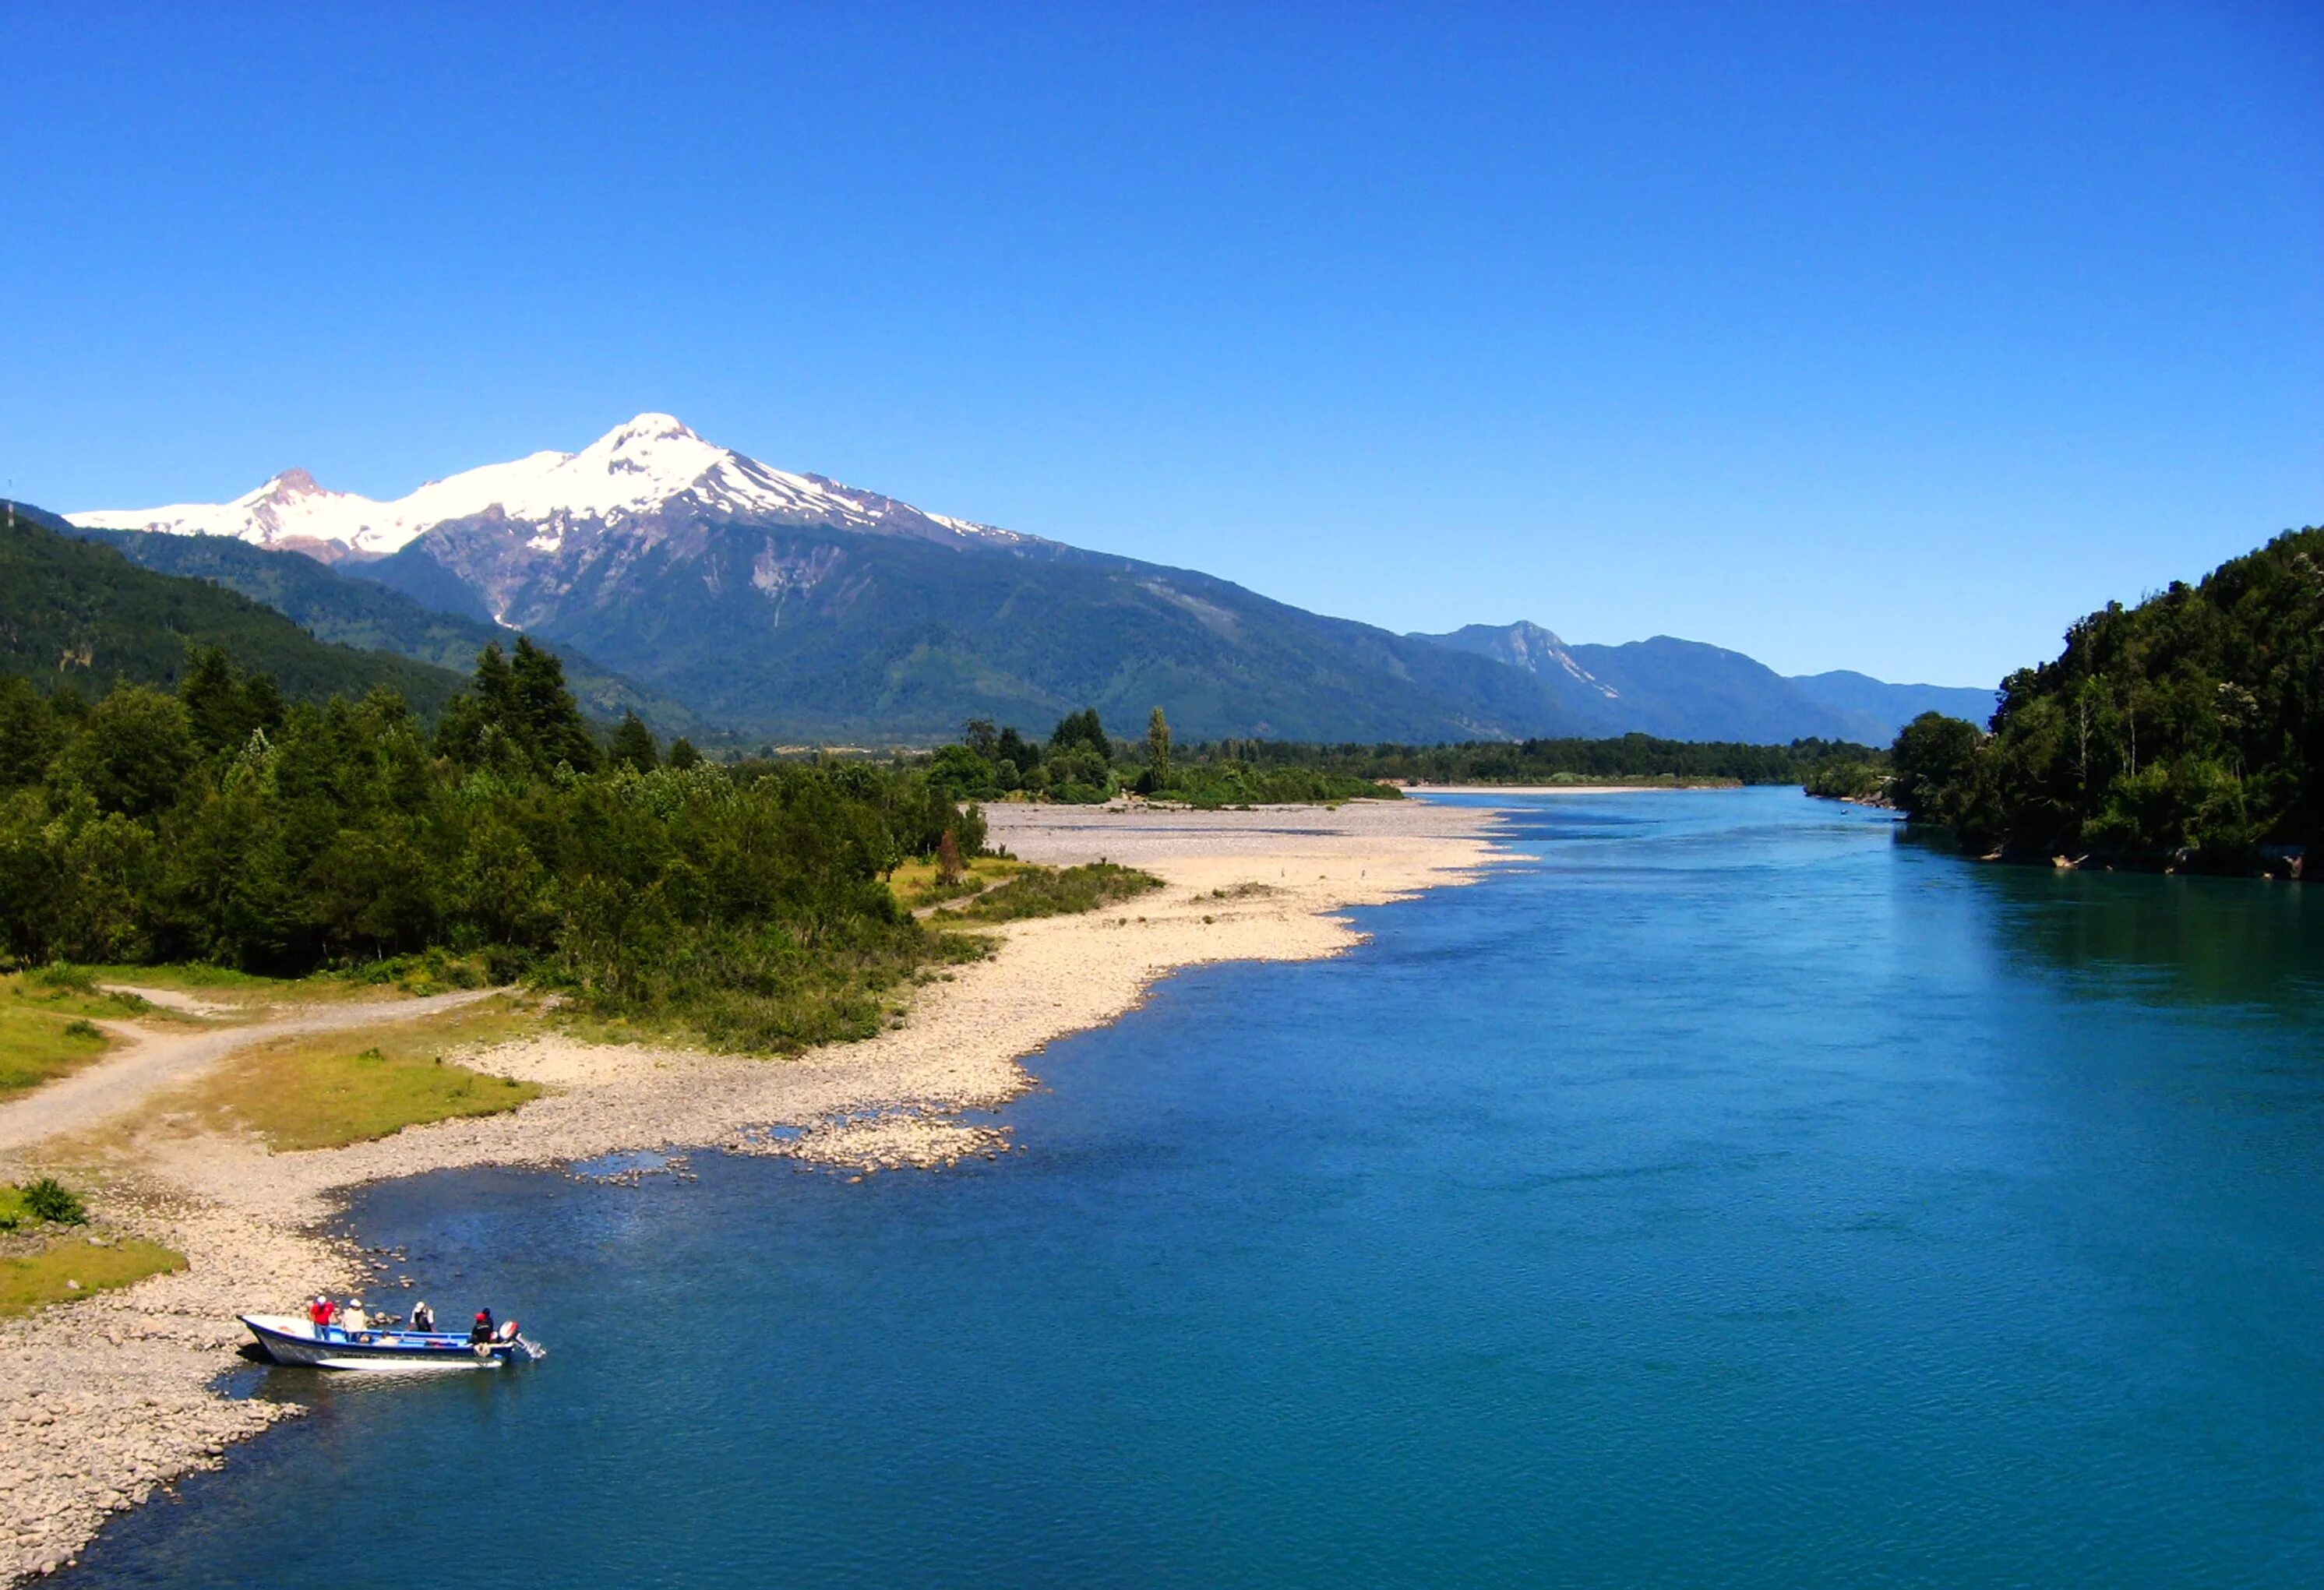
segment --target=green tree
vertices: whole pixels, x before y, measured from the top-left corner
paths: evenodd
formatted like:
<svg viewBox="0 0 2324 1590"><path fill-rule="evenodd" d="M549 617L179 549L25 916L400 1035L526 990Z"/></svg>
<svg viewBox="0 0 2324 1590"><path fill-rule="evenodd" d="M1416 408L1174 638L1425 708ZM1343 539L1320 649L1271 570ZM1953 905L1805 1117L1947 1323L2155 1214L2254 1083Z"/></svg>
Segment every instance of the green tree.
<svg viewBox="0 0 2324 1590"><path fill-rule="evenodd" d="M703 760L701 754L687 738L680 737L671 742L666 764L674 770L683 771L698 766Z"/></svg>
<svg viewBox="0 0 2324 1590"><path fill-rule="evenodd" d="M1956 822L1965 809L1972 786L1976 759L1982 738L1974 724L1931 711L1917 717L1901 731L1890 753L1895 777L1890 791L1898 807L1914 819L1942 823Z"/></svg>
<svg viewBox="0 0 2324 1590"><path fill-rule="evenodd" d="M13 676L0 678L0 791L42 783L64 739L65 730L50 703L25 679Z"/></svg>
<svg viewBox="0 0 2324 1590"><path fill-rule="evenodd" d="M100 811L136 818L149 817L174 800L196 758L197 748L188 713L180 702L146 685L121 685L90 712L60 759L62 777L89 793Z"/></svg>
<svg viewBox="0 0 2324 1590"><path fill-rule="evenodd" d="M1111 758L1111 747L1095 708L1084 708L1079 712L1069 714L1059 721L1049 739L1052 752L1060 752L1084 747L1102 758Z"/></svg>
<svg viewBox="0 0 2324 1590"><path fill-rule="evenodd" d="M1163 708L1158 704L1151 710L1146 740L1147 770L1150 782L1149 790L1168 787L1171 767L1171 733Z"/></svg>
<svg viewBox="0 0 2324 1590"><path fill-rule="evenodd" d="M519 710L534 749L544 767L553 767L561 762L584 774L595 769L597 761L595 743L564 677L561 660L554 653L534 645L529 637L518 637L512 669Z"/></svg>
<svg viewBox="0 0 2324 1590"><path fill-rule="evenodd" d="M641 772L650 771L659 764L659 756L653 734L633 712L625 712L612 739L609 756L610 766L627 767Z"/></svg>
<svg viewBox="0 0 2324 1590"><path fill-rule="evenodd" d="M188 668L176 692L201 755L211 756L238 750L254 731L275 730L282 721L283 704L271 679L245 680L220 647L196 647L189 653Z"/></svg>
<svg viewBox="0 0 2324 1590"><path fill-rule="evenodd" d="M990 763L967 745L955 745L941 748L934 756L928 770L929 780L944 791L947 798L954 800L990 795L998 793L996 771Z"/></svg>

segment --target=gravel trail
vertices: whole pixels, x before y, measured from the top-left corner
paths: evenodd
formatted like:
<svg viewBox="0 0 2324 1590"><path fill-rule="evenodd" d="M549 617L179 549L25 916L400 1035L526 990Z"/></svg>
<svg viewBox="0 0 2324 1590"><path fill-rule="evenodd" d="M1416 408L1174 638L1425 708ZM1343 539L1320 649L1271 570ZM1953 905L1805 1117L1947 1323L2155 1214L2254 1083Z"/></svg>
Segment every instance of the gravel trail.
<svg viewBox="0 0 2324 1590"><path fill-rule="evenodd" d="M16 1153L45 1138L86 1130L136 1107L160 1089L186 1081L238 1050L272 1039L416 1018L488 997L490 989L323 1007L248 1025L190 1032L119 1022L97 1023L110 1034L131 1040L126 1049L0 1106L0 1158Z"/></svg>

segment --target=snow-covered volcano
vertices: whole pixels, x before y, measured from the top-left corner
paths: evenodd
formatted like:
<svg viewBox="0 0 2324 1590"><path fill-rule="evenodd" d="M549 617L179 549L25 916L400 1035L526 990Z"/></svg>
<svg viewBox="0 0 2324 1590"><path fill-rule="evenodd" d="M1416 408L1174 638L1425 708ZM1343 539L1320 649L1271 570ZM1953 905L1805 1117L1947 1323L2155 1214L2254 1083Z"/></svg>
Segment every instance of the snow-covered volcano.
<svg viewBox="0 0 2324 1590"><path fill-rule="evenodd" d="M69 519L85 528L227 536L265 546L304 551L326 561L386 556L441 524L484 518L539 528L540 540L554 544L567 528L587 525L602 529L679 512L771 524L816 525L900 536L947 545L1004 548L1042 545L1034 538L939 514L822 477L778 470L706 440L669 414L643 413L574 454L548 451L430 481L405 497L386 502L321 487L305 470L288 470L232 502L72 513Z"/></svg>

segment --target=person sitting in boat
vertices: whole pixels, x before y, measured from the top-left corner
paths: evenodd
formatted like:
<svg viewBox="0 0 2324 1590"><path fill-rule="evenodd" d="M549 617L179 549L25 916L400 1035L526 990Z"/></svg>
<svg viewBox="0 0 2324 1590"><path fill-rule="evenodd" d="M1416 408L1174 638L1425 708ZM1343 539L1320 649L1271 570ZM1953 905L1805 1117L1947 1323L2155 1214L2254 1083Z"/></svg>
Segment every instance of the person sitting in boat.
<svg viewBox="0 0 2324 1590"><path fill-rule="evenodd" d="M490 1309L478 1310L472 1327L469 1340L472 1345L490 1344L493 1339L495 1329Z"/></svg>
<svg viewBox="0 0 2324 1590"><path fill-rule="evenodd" d="M436 1328L435 1317L431 1309L426 1301L421 1300L412 1310L410 1320L410 1329L420 1332L433 1332Z"/></svg>

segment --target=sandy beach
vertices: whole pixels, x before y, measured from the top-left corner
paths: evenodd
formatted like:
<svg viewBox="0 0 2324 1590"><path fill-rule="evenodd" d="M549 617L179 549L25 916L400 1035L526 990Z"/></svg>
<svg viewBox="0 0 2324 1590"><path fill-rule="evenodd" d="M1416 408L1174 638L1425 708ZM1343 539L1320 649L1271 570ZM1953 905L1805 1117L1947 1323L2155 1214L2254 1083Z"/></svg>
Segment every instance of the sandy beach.
<svg viewBox="0 0 2324 1590"><path fill-rule="evenodd" d="M361 1252L338 1227L347 1190L380 1179L478 1164L567 1165L619 1151L704 1147L793 1157L846 1177L1015 1152L1010 1126L964 1123L962 1111L995 1109L1032 1085L1045 1044L1120 1016L1176 968L1218 960L1312 959L1341 952L1360 940L1342 911L1470 879L1491 859L1492 811L1414 800L1216 813L1024 805L990 807L991 842L1027 860L1057 863L1105 859L1150 869L1169 887L1098 914L1012 924L998 953L921 989L905 1018L882 1035L778 1062L540 1036L460 1057L470 1067L544 1083L545 1096L511 1113L444 1121L342 1148L291 1153L141 1115L123 1088L103 1089L112 1120L70 1111L77 1135L42 1135L24 1125L29 1099L0 1107L0 1180L54 1165L90 1190L92 1212L107 1227L152 1238L188 1255L188 1269L0 1325L0 1582L61 1567L105 1521L189 1470L220 1466L233 1444L299 1411L281 1403L223 1399L209 1388L247 1339L238 1312L293 1311L303 1296L370 1287L399 1309L408 1297L390 1257ZM179 1080L233 1046L217 1041L170 1076Z"/></svg>

